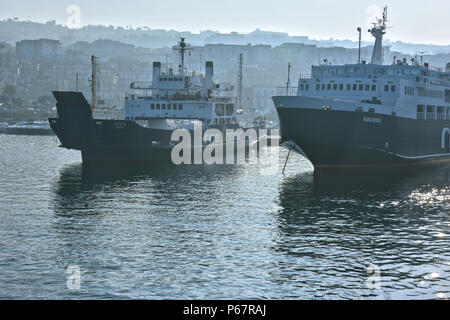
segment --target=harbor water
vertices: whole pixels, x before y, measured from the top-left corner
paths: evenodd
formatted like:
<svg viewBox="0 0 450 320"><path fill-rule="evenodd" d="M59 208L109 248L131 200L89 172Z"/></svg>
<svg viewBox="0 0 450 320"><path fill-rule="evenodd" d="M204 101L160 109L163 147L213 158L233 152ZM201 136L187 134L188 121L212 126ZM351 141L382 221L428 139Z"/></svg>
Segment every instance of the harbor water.
<svg viewBox="0 0 450 320"><path fill-rule="evenodd" d="M275 174L262 174L258 165L162 167L141 171L123 167L119 170L83 169L79 152L59 148L55 137L0 135L0 299L325 299L450 299L450 168L427 170L410 177L340 177L314 176L311 164L301 156L291 155L284 176L281 172L287 152L281 149L279 171ZM79 288L70 288L68 280L68 267L79 267L80 276Z"/></svg>

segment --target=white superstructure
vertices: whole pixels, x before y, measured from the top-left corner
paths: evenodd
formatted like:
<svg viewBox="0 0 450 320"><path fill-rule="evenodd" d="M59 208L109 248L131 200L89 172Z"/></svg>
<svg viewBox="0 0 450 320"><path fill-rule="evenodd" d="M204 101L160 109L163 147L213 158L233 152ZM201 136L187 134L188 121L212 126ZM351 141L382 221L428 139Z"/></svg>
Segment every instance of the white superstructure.
<svg viewBox="0 0 450 320"><path fill-rule="evenodd" d="M413 119L450 119L450 63L444 68L432 68L426 63L419 62L417 58L410 60L394 60L391 65L384 65L382 57L382 39L386 29L387 13L386 8L381 19L369 31L376 39L371 63L362 62L357 64L337 65L332 65L325 60L323 64L312 67L311 76L301 76L298 82L297 96L305 99L290 100L298 107L313 108L321 108L348 111L363 111L391 115Z"/></svg>
<svg viewBox="0 0 450 320"><path fill-rule="evenodd" d="M167 73L161 71L161 62L153 62L153 75L152 82L133 82L130 86L130 92L126 95L125 106L125 118L131 120L147 120L150 127L164 128L168 119L179 119L200 120L206 125L217 125L236 124L236 97L232 96L233 87L229 85L220 85L213 82L213 61L206 62L205 74L186 71L184 67L184 52L189 49L182 38L178 46L173 48L180 51L180 63L178 73L169 68Z"/></svg>

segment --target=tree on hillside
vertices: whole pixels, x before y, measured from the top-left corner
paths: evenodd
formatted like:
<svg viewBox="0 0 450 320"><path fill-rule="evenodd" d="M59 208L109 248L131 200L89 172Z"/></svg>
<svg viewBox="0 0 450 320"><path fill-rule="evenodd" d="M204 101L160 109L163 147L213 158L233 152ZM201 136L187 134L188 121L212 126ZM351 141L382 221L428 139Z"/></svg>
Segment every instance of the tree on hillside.
<svg viewBox="0 0 450 320"><path fill-rule="evenodd" d="M3 89L3 91L2 95L5 95L9 97L14 97L16 95L17 91L16 87L12 85L7 84Z"/></svg>

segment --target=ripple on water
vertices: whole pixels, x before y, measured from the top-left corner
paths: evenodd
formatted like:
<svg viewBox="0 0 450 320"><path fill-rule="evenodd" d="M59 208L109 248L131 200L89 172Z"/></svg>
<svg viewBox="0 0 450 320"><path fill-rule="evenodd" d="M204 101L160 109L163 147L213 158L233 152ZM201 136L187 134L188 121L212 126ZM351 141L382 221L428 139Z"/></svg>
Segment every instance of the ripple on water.
<svg viewBox="0 0 450 320"><path fill-rule="evenodd" d="M314 299L342 299L449 298L450 285L449 220L448 214L450 194L448 170L442 169L407 178L386 177L313 177L309 162L293 155L287 165L286 174L265 175L255 166L166 168L141 171L124 168L120 171L86 170L81 167L79 153L58 148L52 137L27 137L0 135L0 143L5 150L0 155L0 203L2 223L0 227L0 298L151 298L182 298L215 299L235 298ZM82 278L80 291L69 291L66 286L68 265L80 265ZM380 289L369 289L367 281L379 279ZM280 159L280 169L284 164L286 154L283 150Z"/></svg>

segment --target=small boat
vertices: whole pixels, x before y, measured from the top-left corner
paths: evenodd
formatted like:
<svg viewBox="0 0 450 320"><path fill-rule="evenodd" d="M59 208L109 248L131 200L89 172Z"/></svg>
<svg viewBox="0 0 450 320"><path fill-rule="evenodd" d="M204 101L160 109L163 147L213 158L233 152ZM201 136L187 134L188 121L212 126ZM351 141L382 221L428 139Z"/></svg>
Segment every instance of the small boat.
<svg viewBox="0 0 450 320"><path fill-rule="evenodd" d="M8 129L8 124L5 122L0 122L0 134L2 133L6 133L7 127Z"/></svg>
<svg viewBox="0 0 450 320"><path fill-rule="evenodd" d="M4 130L7 134L26 135L54 135L54 134L48 122L42 121L26 122L28 121L22 121L8 127Z"/></svg>

